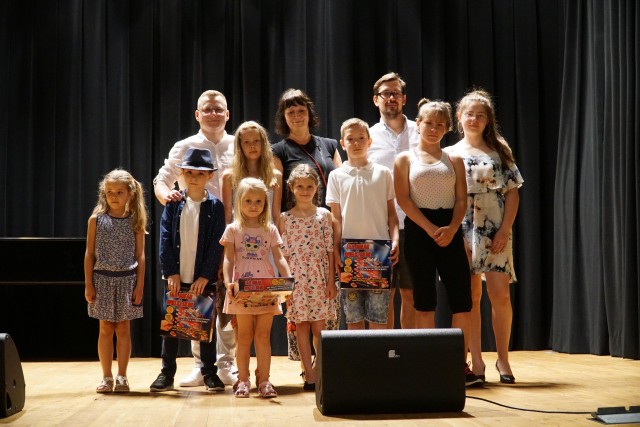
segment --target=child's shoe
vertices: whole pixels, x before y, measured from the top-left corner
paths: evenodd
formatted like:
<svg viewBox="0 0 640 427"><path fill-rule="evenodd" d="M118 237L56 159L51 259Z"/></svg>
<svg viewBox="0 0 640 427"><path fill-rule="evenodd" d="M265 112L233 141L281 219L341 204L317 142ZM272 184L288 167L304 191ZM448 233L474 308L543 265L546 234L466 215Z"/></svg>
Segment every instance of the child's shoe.
<svg viewBox="0 0 640 427"><path fill-rule="evenodd" d="M204 381L205 389L208 391L224 391L225 385L218 376L218 375L214 373L205 376Z"/></svg>
<svg viewBox="0 0 640 427"><path fill-rule="evenodd" d="M268 381L267 381L260 383L258 387L258 393L260 397L267 398L272 398L277 397L277 393L275 389L272 384Z"/></svg>
<svg viewBox="0 0 640 427"><path fill-rule="evenodd" d="M240 398L248 398L250 395L250 389L251 385L249 381L243 381L239 380L234 384L233 388L235 397Z"/></svg>
<svg viewBox="0 0 640 427"><path fill-rule="evenodd" d="M128 379L124 376L120 376L120 375L116 377L115 382L115 386L113 390L115 392L129 392L130 390Z"/></svg>
<svg viewBox="0 0 640 427"><path fill-rule="evenodd" d="M204 381L199 367L197 367L192 370L191 374L179 381L179 386L184 387L204 386Z"/></svg>
<svg viewBox="0 0 640 427"><path fill-rule="evenodd" d="M96 388L96 392L99 393L110 393L113 391L114 385L114 381L113 377L106 377L104 378L103 378L100 385Z"/></svg>
<svg viewBox="0 0 640 427"><path fill-rule="evenodd" d="M175 389L173 385L174 381L173 378L169 378L164 373L160 373L154 382L150 385L150 391L155 392L160 392L167 391Z"/></svg>

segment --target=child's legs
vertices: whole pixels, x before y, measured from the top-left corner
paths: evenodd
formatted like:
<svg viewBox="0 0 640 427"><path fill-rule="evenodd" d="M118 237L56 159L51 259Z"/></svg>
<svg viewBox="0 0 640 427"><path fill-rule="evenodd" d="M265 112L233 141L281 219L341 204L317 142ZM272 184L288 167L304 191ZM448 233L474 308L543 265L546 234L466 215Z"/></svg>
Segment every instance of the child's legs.
<svg viewBox="0 0 640 427"><path fill-rule="evenodd" d="M254 343L257 361L257 370L259 374L261 382L269 380L270 371L271 353L271 347L270 336L273 319L273 314L263 314L255 316Z"/></svg>
<svg viewBox="0 0 640 427"><path fill-rule="evenodd" d="M162 373L166 376L172 379L174 378L177 368L176 358L177 356L179 343L178 339L168 336L162 336L162 350L161 354L162 360Z"/></svg>
<svg viewBox="0 0 640 427"><path fill-rule="evenodd" d="M117 338L117 347L118 375L125 376L127 375L127 369L131 351L130 323L129 319L115 323L115 331Z"/></svg>
<svg viewBox="0 0 640 427"><path fill-rule="evenodd" d="M202 341L199 346L200 348L200 353L201 361L202 365L200 369L203 377L213 374L217 373L218 370L215 364L217 357L217 350L216 341L215 339L210 342Z"/></svg>
<svg viewBox="0 0 640 427"><path fill-rule="evenodd" d="M237 338L236 361L238 369L238 379L242 381L249 381L249 372L250 350L254 335L254 315L240 314L236 315L237 325Z"/></svg>
<svg viewBox="0 0 640 427"><path fill-rule="evenodd" d="M356 291L347 289L343 289L340 291L341 297L341 304L344 310L346 324L349 330L364 329L365 307L365 298L363 294L369 291Z"/></svg>
<svg viewBox="0 0 640 427"><path fill-rule="evenodd" d="M99 320L99 327L98 353L101 366L103 373L103 377L113 377L112 373L113 347L113 336L115 328L115 323L107 321Z"/></svg>
<svg viewBox="0 0 640 427"><path fill-rule="evenodd" d="M305 321L305 322L296 323L296 331L298 348L303 369L305 376L309 383L315 382L315 374L312 367L311 346L310 340L309 338L311 326L310 322Z"/></svg>
<svg viewBox="0 0 640 427"><path fill-rule="evenodd" d="M380 291L365 291L365 317L369 324L369 329L387 329L387 318L388 312L387 308L389 304L390 292L386 290L382 290Z"/></svg>

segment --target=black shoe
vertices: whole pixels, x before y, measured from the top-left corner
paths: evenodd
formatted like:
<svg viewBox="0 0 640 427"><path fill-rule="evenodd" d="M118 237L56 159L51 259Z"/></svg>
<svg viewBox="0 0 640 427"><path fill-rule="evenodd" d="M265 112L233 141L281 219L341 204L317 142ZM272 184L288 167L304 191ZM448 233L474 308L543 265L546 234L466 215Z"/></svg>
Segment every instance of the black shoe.
<svg viewBox="0 0 640 427"><path fill-rule="evenodd" d="M506 384L515 384L515 378L513 375L503 374L500 371L498 367L498 361L496 361L495 367L499 374L500 380L501 383Z"/></svg>
<svg viewBox="0 0 640 427"><path fill-rule="evenodd" d="M151 384L150 389L151 392L159 392L172 390L174 389L173 384L175 379L168 377L162 373L160 373L154 382Z"/></svg>
<svg viewBox="0 0 640 427"><path fill-rule="evenodd" d="M315 383L308 383L305 381L304 380L303 389L303 390L308 391L315 391Z"/></svg>
<svg viewBox="0 0 640 427"><path fill-rule="evenodd" d="M204 383L206 391L224 391L225 385L216 373L204 376Z"/></svg>
<svg viewBox="0 0 640 427"><path fill-rule="evenodd" d="M475 387L483 385L483 381L474 374L471 370L468 364L465 364L465 386L468 387Z"/></svg>

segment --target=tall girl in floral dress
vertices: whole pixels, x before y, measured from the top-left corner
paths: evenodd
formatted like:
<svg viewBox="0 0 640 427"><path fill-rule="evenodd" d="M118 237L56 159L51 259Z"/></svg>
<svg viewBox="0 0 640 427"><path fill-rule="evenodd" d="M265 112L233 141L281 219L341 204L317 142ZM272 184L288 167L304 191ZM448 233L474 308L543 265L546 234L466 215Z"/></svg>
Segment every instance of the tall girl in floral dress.
<svg viewBox="0 0 640 427"><path fill-rule="evenodd" d="M471 313L469 333L469 348L472 360L472 370L480 379L485 380L485 366L481 351L481 323L480 302L482 294L482 277L486 280L487 290L492 306L492 320L498 358L495 365L502 383L513 384L515 380L509 362L508 353L512 322L512 310L509 284L516 281L512 251L512 227L517 213L519 202L518 188L523 185L523 179L515 163L511 149L499 131L493 103L489 94L483 90L472 90L459 101L456 112L459 133L464 137L446 151L462 157L466 171L468 200L466 214L462 226L470 260L473 307Z"/></svg>
<svg viewBox="0 0 640 427"><path fill-rule="evenodd" d="M295 323L296 329L298 348L303 367L304 379L303 390L315 390L316 372L312 362L310 337L310 331L313 335L314 347L317 351L317 344L321 330L325 329L325 320L336 319L335 299L337 292L334 277L333 237L334 233L333 227L334 223L331 212L318 206L319 177L313 168L306 164L299 164L292 171L287 182L291 194L294 198L294 207L280 215L278 227L283 239L283 252L292 270L295 280L295 288L286 313L288 320Z"/></svg>

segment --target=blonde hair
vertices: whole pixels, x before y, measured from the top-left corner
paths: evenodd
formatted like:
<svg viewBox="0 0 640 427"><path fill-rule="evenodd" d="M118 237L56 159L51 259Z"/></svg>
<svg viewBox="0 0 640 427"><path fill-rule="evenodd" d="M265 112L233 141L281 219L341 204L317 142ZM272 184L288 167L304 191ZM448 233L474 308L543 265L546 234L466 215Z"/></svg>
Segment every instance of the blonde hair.
<svg viewBox="0 0 640 427"><path fill-rule="evenodd" d="M300 163L292 170L287 181L287 184L290 190L291 196L289 202L290 206L287 208L293 208L296 203L293 191L293 186L295 185L295 181L301 179L309 179L313 180L316 186L316 191L312 200L313 204L320 207L320 196L318 190L320 183L320 178L315 168L308 164Z"/></svg>
<svg viewBox="0 0 640 427"><path fill-rule="evenodd" d="M109 212L109 207L106 197L106 187L107 183L123 184L127 186L129 192L133 194L133 198L127 204L125 208L125 213L131 215L132 219L132 228L134 232L146 232L147 222L147 214L142 185L127 171L122 169L114 169L105 175L99 184L98 199L97 203L93 210L92 215L105 214Z"/></svg>
<svg viewBox="0 0 640 427"><path fill-rule="evenodd" d="M366 131L368 139L370 138L369 127L367 123L362 120L358 118L351 118L345 121L344 121L340 128L341 138L344 138L344 134L347 129L354 127L359 127Z"/></svg>
<svg viewBox="0 0 640 427"><path fill-rule="evenodd" d="M514 164L515 160L511 149L505 139L500 133L499 128L495 114L495 108L493 102L489 93L482 89L474 89L467 93L457 104L456 114L458 133L462 136L464 136L461 117L464 111L473 103L478 103L483 106L487 115L487 124L483 132L483 137L487 145L499 154L503 169Z"/></svg>
<svg viewBox="0 0 640 427"><path fill-rule="evenodd" d="M246 121L237 128L234 139L234 155L229 169L231 174L232 188L236 188L240 180L249 175L247 164L247 160L241 147L241 143L242 133L248 130L254 130L258 132L261 140L261 151L258 168L261 178L269 188L273 187L277 185L277 179L274 173L273 155L266 130L261 125L254 121Z"/></svg>
<svg viewBox="0 0 640 427"><path fill-rule="evenodd" d="M427 98L423 98L417 103L418 113L416 121L424 121L428 116L433 115L445 119L447 131L448 132L452 130L452 117L451 106L449 103L441 101L431 101Z"/></svg>
<svg viewBox="0 0 640 427"><path fill-rule="evenodd" d="M205 102L211 99L213 99L217 97L221 97L224 102L226 108L227 104L227 101L225 96L220 92L216 90L205 90L199 97L197 103L197 109L199 110L203 106Z"/></svg>
<svg viewBox="0 0 640 427"><path fill-rule="evenodd" d="M247 192L251 190L257 191L263 193L265 200L264 208L258 218L258 222L267 232L272 221L271 216L271 208L268 194L268 190L264 182L256 178L248 177L241 179L235 193L233 214L234 220L241 228L246 228L246 219L242 212L242 202Z"/></svg>

